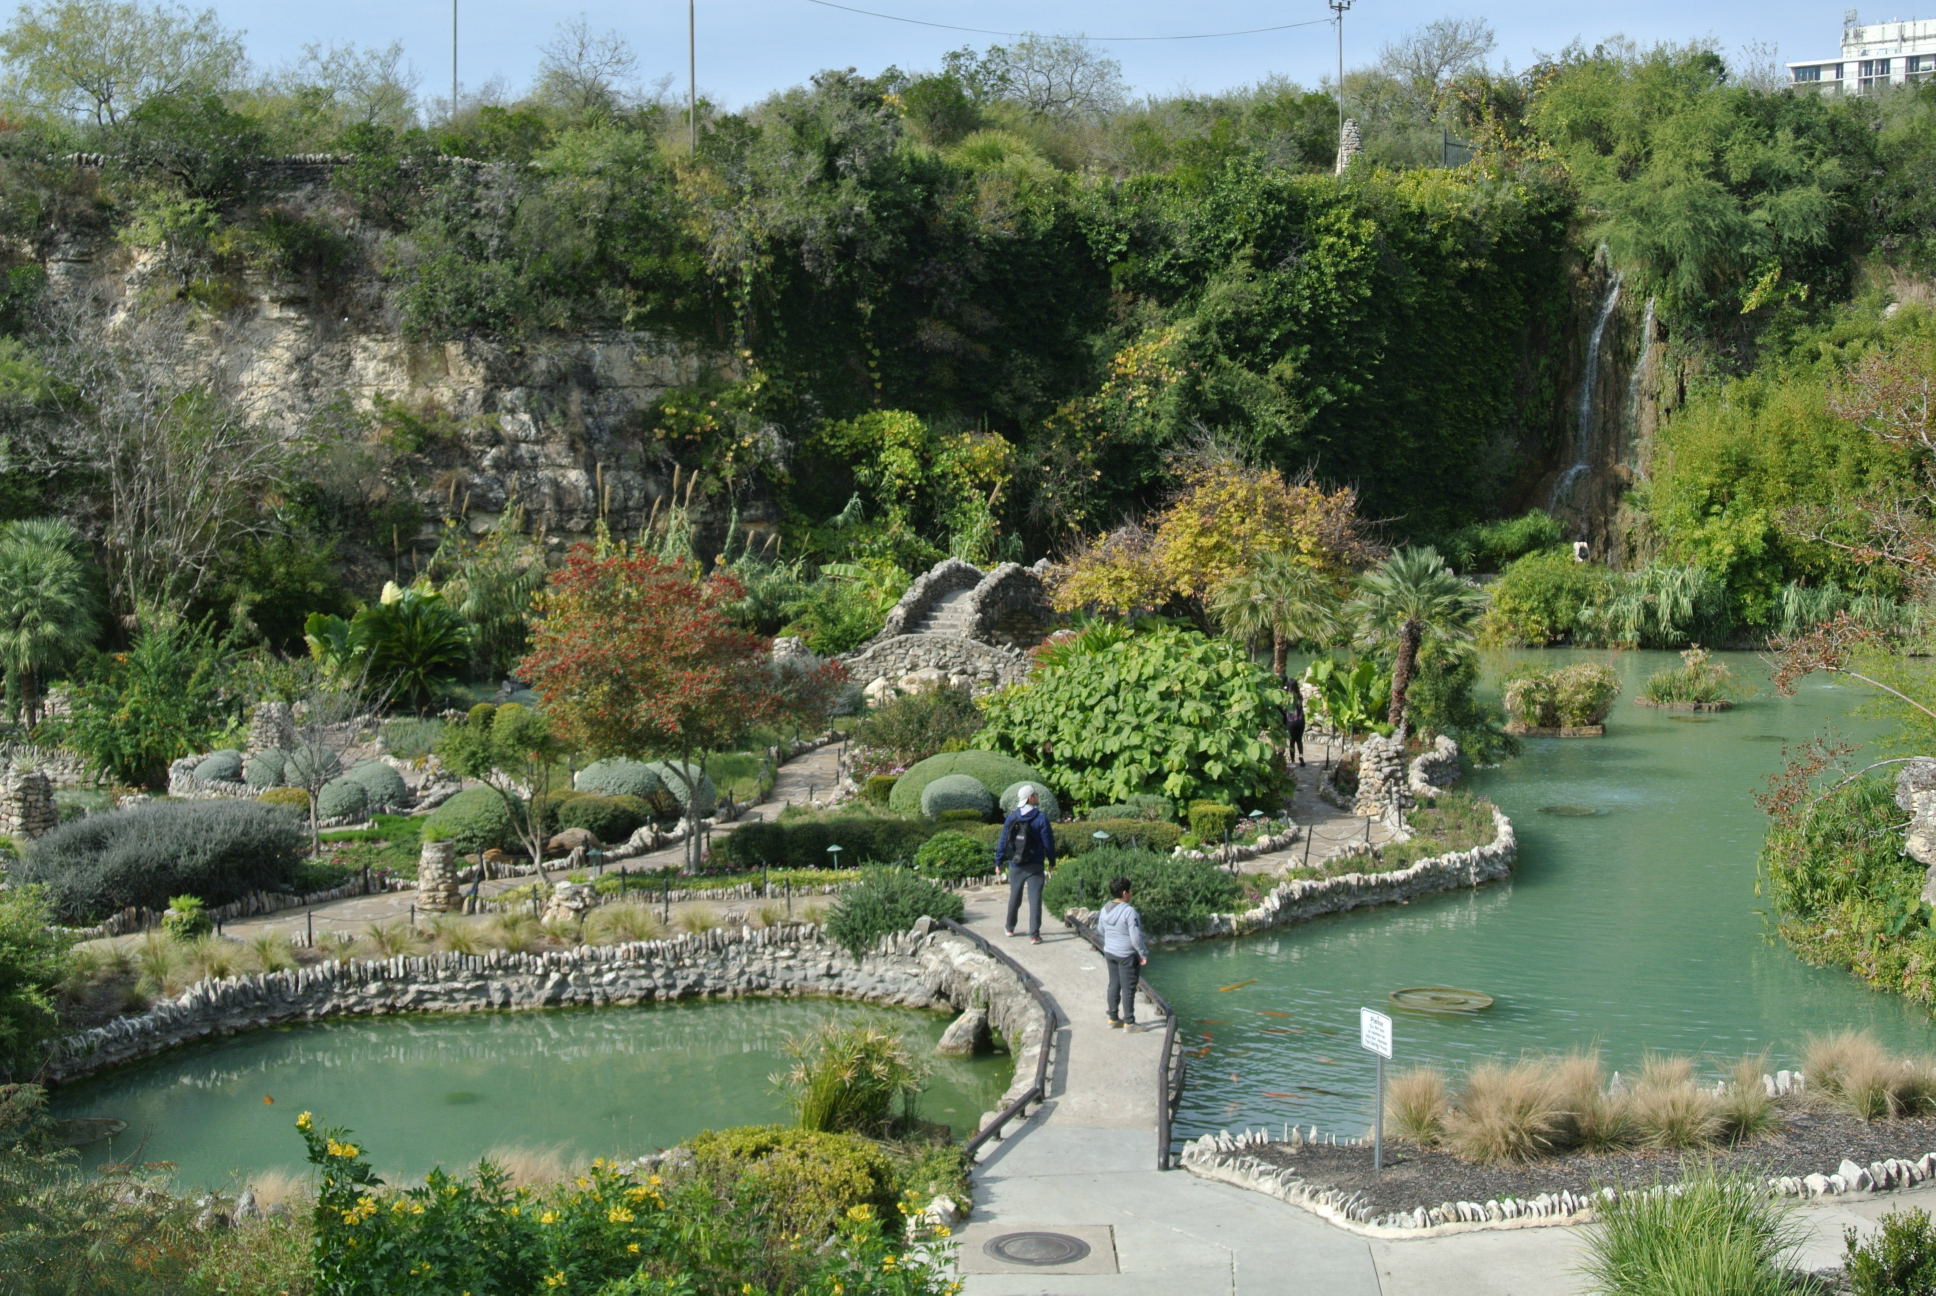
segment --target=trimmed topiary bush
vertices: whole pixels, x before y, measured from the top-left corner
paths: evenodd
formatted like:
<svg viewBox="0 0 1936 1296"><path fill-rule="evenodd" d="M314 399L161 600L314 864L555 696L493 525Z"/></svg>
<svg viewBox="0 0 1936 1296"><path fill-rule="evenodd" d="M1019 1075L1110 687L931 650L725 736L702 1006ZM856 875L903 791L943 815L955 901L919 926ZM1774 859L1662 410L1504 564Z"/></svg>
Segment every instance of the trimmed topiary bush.
<svg viewBox="0 0 1936 1296"><path fill-rule="evenodd" d="M858 883L838 893L825 924L826 937L858 959L884 937L906 932L920 916L961 920L966 911L961 897L928 879L899 868L867 868Z"/></svg>
<svg viewBox="0 0 1936 1296"><path fill-rule="evenodd" d="M586 794L567 788L549 792L536 799L537 821L541 831L547 836L554 834L560 829L559 815L563 806L568 802Z"/></svg>
<svg viewBox="0 0 1936 1296"><path fill-rule="evenodd" d="M153 802L87 817L58 827L31 845L24 859L9 869L14 883L43 883L60 922L83 926L131 905L161 910L174 895L194 894L212 906L228 903L253 890L289 890L308 841L301 819L278 807L249 801L219 801Z"/></svg>
<svg viewBox="0 0 1936 1296"><path fill-rule="evenodd" d="M1235 807L1212 801L1194 801L1189 808L1188 819L1190 831L1204 844L1221 843L1238 819L1238 812Z"/></svg>
<svg viewBox="0 0 1936 1296"><path fill-rule="evenodd" d="M405 804L410 798L408 785L397 770L384 762L371 760L358 763L344 777L349 781L362 787L367 794L371 810L389 810Z"/></svg>
<svg viewBox="0 0 1936 1296"><path fill-rule="evenodd" d="M244 762L243 779L248 786L259 791L277 787L283 783L287 753L279 748L268 748L250 755Z"/></svg>
<svg viewBox="0 0 1936 1296"><path fill-rule="evenodd" d="M595 761L577 773L573 781L575 789L581 792L606 796L634 796L652 803L663 789L660 777L647 763L622 757L612 757Z"/></svg>
<svg viewBox="0 0 1936 1296"><path fill-rule="evenodd" d="M646 799L662 814L683 816L689 812L699 817L711 814L715 808L717 795L713 780L697 765L655 761L646 766L660 782L660 792Z"/></svg>
<svg viewBox="0 0 1936 1296"><path fill-rule="evenodd" d="M889 795L888 808L904 814L921 813L923 792L929 784L945 775L960 774L974 778L993 798L1017 782L1044 783L1040 773L1020 760L991 751L959 751L939 754L918 762L899 777Z"/></svg>
<svg viewBox="0 0 1936 1296"><path fill-rule="evenodd" d="M957 881L986 876L995 871L991 847L964 833L945 831L936 834L920 847L913 862L918 873L941 881Z"/></svg>
<svg viewBox="0 0 1936 1296"><path fill-rule="evenodd" d="M966 774L948 774L933 780L921 791L920 810L924 817L938 820L945 814L963 816L972 815L983 820L993 816L996 806L995 796L975 778Z"/></svg>
<svg viewBox="0 0 1936 1296"><path fill-rule="evenodd" d="M613 844L625 842L636 831L651 821L651 808L643 799L633 796L579 795L558 806L557 819L559 829L580 828L590 831L602 844Z"/></svg>
<svg viewBox="0 0 1936 1296"><path fill-rule="evenodd" d="M1235 910L1243 903L1243 883L1211 862L1177 858L1145 849L1123 849L1114 845L1087 851L1058 864L1044 885L1043 904L1058 916L1074 908L1099 909L1108 898L1108 882L1116 876L1129 876L1134 888L1133 901L1149 935L1191 932L1210 914Z"/></svg>
<svg viewBox="0 0 1936 1296"><path fill-rule="evenodd" d="M471 854L502 847L515 840L516 834L509 811L500 795L490 788L479 787L463 791L436 808L425 818L420 839L426 842L449 841L454 843L460 853Z"/></svg>
<svg viewBox="0 0 1936 1296"><path fill-rule="evenodd" d="M342 762L336 753L320 747L309 746L296 748L288 753L284 765L284 779L289 785L301 788L317 787L342 775Z"/></svg>
<svg viewBox="0 0 1936 1296"><path fill-rule="evenodd" d="M289 787L276 787L266 789L260 793L256 799L258 803L295 810L306 816L309 808L309 795L304 789Z"/></svg>
<svg viewBox="0 0 1936 1296"><path fill-rule="evenodd" d="M860 790L861 799L872 805L886 806L896 781L896 776L884 774L875 774L867 777L862 784Z"/></svg>
<svg viewBox="0 0 1936 1296"><path fill-rule="evenodd" d="M1052 790L1038 782L1020 780L1003 789L998 798L998 809L1003 817L1015 810L1020 805L1019 789L1024 786L1033 786L1038 794L1039 809L1052 821L1062 818L1062 810L1059 802Z"/></svg>
<svg viewBox="0 0 1936 1296"><path fill-rule="evenodd" d="M240 752L232 749L222 749L210 754L197 764L193 772L194 778L204 783L229 782L241 782L243 775L243 759Z"/></svg>
<svg viewBox="0 0 1936 1296"><path fill-rule="evenodd" d="M345 778L337 778L325 784L317 793L317 815L320 820L363 819L369 812L370 806L368 793L362 785Z"/></svg>

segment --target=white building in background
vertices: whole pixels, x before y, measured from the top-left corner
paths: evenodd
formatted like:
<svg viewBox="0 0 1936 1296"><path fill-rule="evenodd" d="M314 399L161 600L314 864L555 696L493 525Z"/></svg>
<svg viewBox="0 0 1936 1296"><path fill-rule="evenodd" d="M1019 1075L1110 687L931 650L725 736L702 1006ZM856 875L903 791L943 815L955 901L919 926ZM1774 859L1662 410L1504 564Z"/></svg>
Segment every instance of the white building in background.
<svg viewBox="0 0 1936 1296"><path fill-rule="evenodd" d="M1910 20L1860 25L1853 10L1844 21L1840 58L1788 63L1792 84L1798 89L1812 89L1827 93L1874 93L1892 85L1903 85L1936 78L1936 20Z"/></svg>

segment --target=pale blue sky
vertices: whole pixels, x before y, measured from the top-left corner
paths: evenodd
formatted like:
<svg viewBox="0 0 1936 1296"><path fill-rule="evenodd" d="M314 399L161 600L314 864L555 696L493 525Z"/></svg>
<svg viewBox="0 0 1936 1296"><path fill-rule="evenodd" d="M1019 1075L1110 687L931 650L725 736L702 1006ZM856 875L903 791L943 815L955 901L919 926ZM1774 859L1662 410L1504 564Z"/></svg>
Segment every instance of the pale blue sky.
<svg viewBox="0 0 1936 1296"><path fill-rule="evenodd" d="M1105 37L1220 32L1315 20L1319 25L1226 39L1108 43L1100 47L1121 63L1127 80L1138 93L1207 92L1250 83L1276 72L1313 87L1335 64L1335 38L1325 0L1199 0L1183 5L1145 0L1079 0L1048 4L1023 0L850 0L856 7L967 27ZM1499 37L1494 59L1518 68L1580 36L1589 43L1619 33L1647 43L1712 38L1730 53L1755 40L1772 43L1781 62L1837 53L1842 9L1828 3L1644 0L1604 7L1523 0L1460 9L1441 0L1356 0L1344 24L1347 67L1373 60L1380 45L1441 16L1485 16ZM799 84L822 68L853 66L872 74L891 64L907 69L933 68L952 47L997 43L1003 38L881 20L797 0L697 0L700 92L731 107L743 107L775 89ZM639 54L644 80L670 74L682 99L686 82L686 4L681 0L569 0L540 5L504 0L459 0L459 74L467 89L499 76L514 93L523 88L558 23L582 13L593 29L619 31ZM312 6L279 0L213 0L224 23L246 31L249 51L259 65L274 66L292 59L306 42L403 45L426 97L449 94L451 5L448 0L341 0ZM1863 10L1864 22L1921 16L1913 13Z"/></svg>

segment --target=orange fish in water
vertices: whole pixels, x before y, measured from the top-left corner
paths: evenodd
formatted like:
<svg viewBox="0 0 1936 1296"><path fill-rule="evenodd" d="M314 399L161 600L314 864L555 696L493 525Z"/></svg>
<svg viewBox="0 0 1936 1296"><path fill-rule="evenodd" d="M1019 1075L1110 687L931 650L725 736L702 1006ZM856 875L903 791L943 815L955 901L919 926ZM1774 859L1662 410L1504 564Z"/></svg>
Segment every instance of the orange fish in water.
<svg viewBox="0 0 1936 1296"><path fill-rule="evenodd" d="M1268 1091L1262 1091L1262 1096L1278 1099L1287 1099L1299 1097L1297 1094L1290 1092Z"/></svg>
<svg viewBox="0 0 1936 1296"><path fill-rule="evenodd" d="M272 1096L264 1095L263 1102L266 1105L273 1105L275 1100Z"/></svg>
<svg viewBox="0 0 1936 1296"><path fill-rule="evenodd" d="M1271 1010L1258 1010L1259 1015L1276 1018L1291 1018L1293 1014L1286 1012Z"/></svg>
<svg viewBox="0 0 1936 1296"><path fill-rule="evenodd" d="M1202 1026L1221 1026L1231 1024L1227 1021L1208 1019L1203 1019L1198 1024Z"/></svg>
<svg viewBox="0 0 1936 1296"><path fill-rule="evenodd" d="M1296 1033L1294 1030L1283 1028L1270 1027L1262 1029L1260 1033L1265 1033L1285 1035Z"/></svg>
<svg viewBox="0 0 1936 1296"><path fill-rule="evenodd" d="M1319 1057L1314 1060L1320 1064L1330 1066L1340 1065L1331 1058L1325 1057Z"/></svg>
<svg viewBox="0 0 1936 1296"><path fill-rule="evenodd" d="M1194 1051L1191 1055L1198 1058L1206 1056L1210 1051L1210 1047L1207 1045Z"/></svg>
<svg viewBox="0 0 1936 1296"><path fill-rule="evenodd" d="M1233 984L1219 987L1219 992L1227 992L1246 987L1257 982L1257 978L1252 978Z"/></svg>

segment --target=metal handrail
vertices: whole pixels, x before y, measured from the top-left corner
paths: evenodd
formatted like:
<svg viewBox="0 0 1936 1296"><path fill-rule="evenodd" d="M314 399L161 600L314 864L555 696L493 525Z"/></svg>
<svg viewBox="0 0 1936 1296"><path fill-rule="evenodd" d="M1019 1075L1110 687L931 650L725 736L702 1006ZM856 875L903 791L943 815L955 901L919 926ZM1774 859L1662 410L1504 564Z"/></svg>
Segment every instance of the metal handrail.
<svg viewBox="0 0 1936 1296"><path fill-rule="evenodd" d="M964 1154L971 1163L982 1144L995 1137L1030 1104L1045 1100L1047 1093L1047 1071L1052 1041L1061 1021L1061 1016L1037 979L1018 963L978 934L957 922L945 918L938 920L942 927L969 940L982 951L1014 971L1044 1013L1044 1029L1038 1052L1033 1083L1020 1096L999 1112L991 1122L970 1138L964 1146Z"/></svg>
<svg viewBox="0 0 1936 1296"><path fill-rule="evenodd" d="M1186 1064L1176 1046L1178 1030L1176 1013L1168 1002L1147 979L1140 979L1139 984L1164 1016L1166 1022L1162 1050L1162 1064L1158 1072L1157 1139L1157 1165L1159 1170L1170 1170L1174 1110L1181 1097ZM1101 938L1089 924L1065 915L1064 921L1101 953Z"/></svg>

